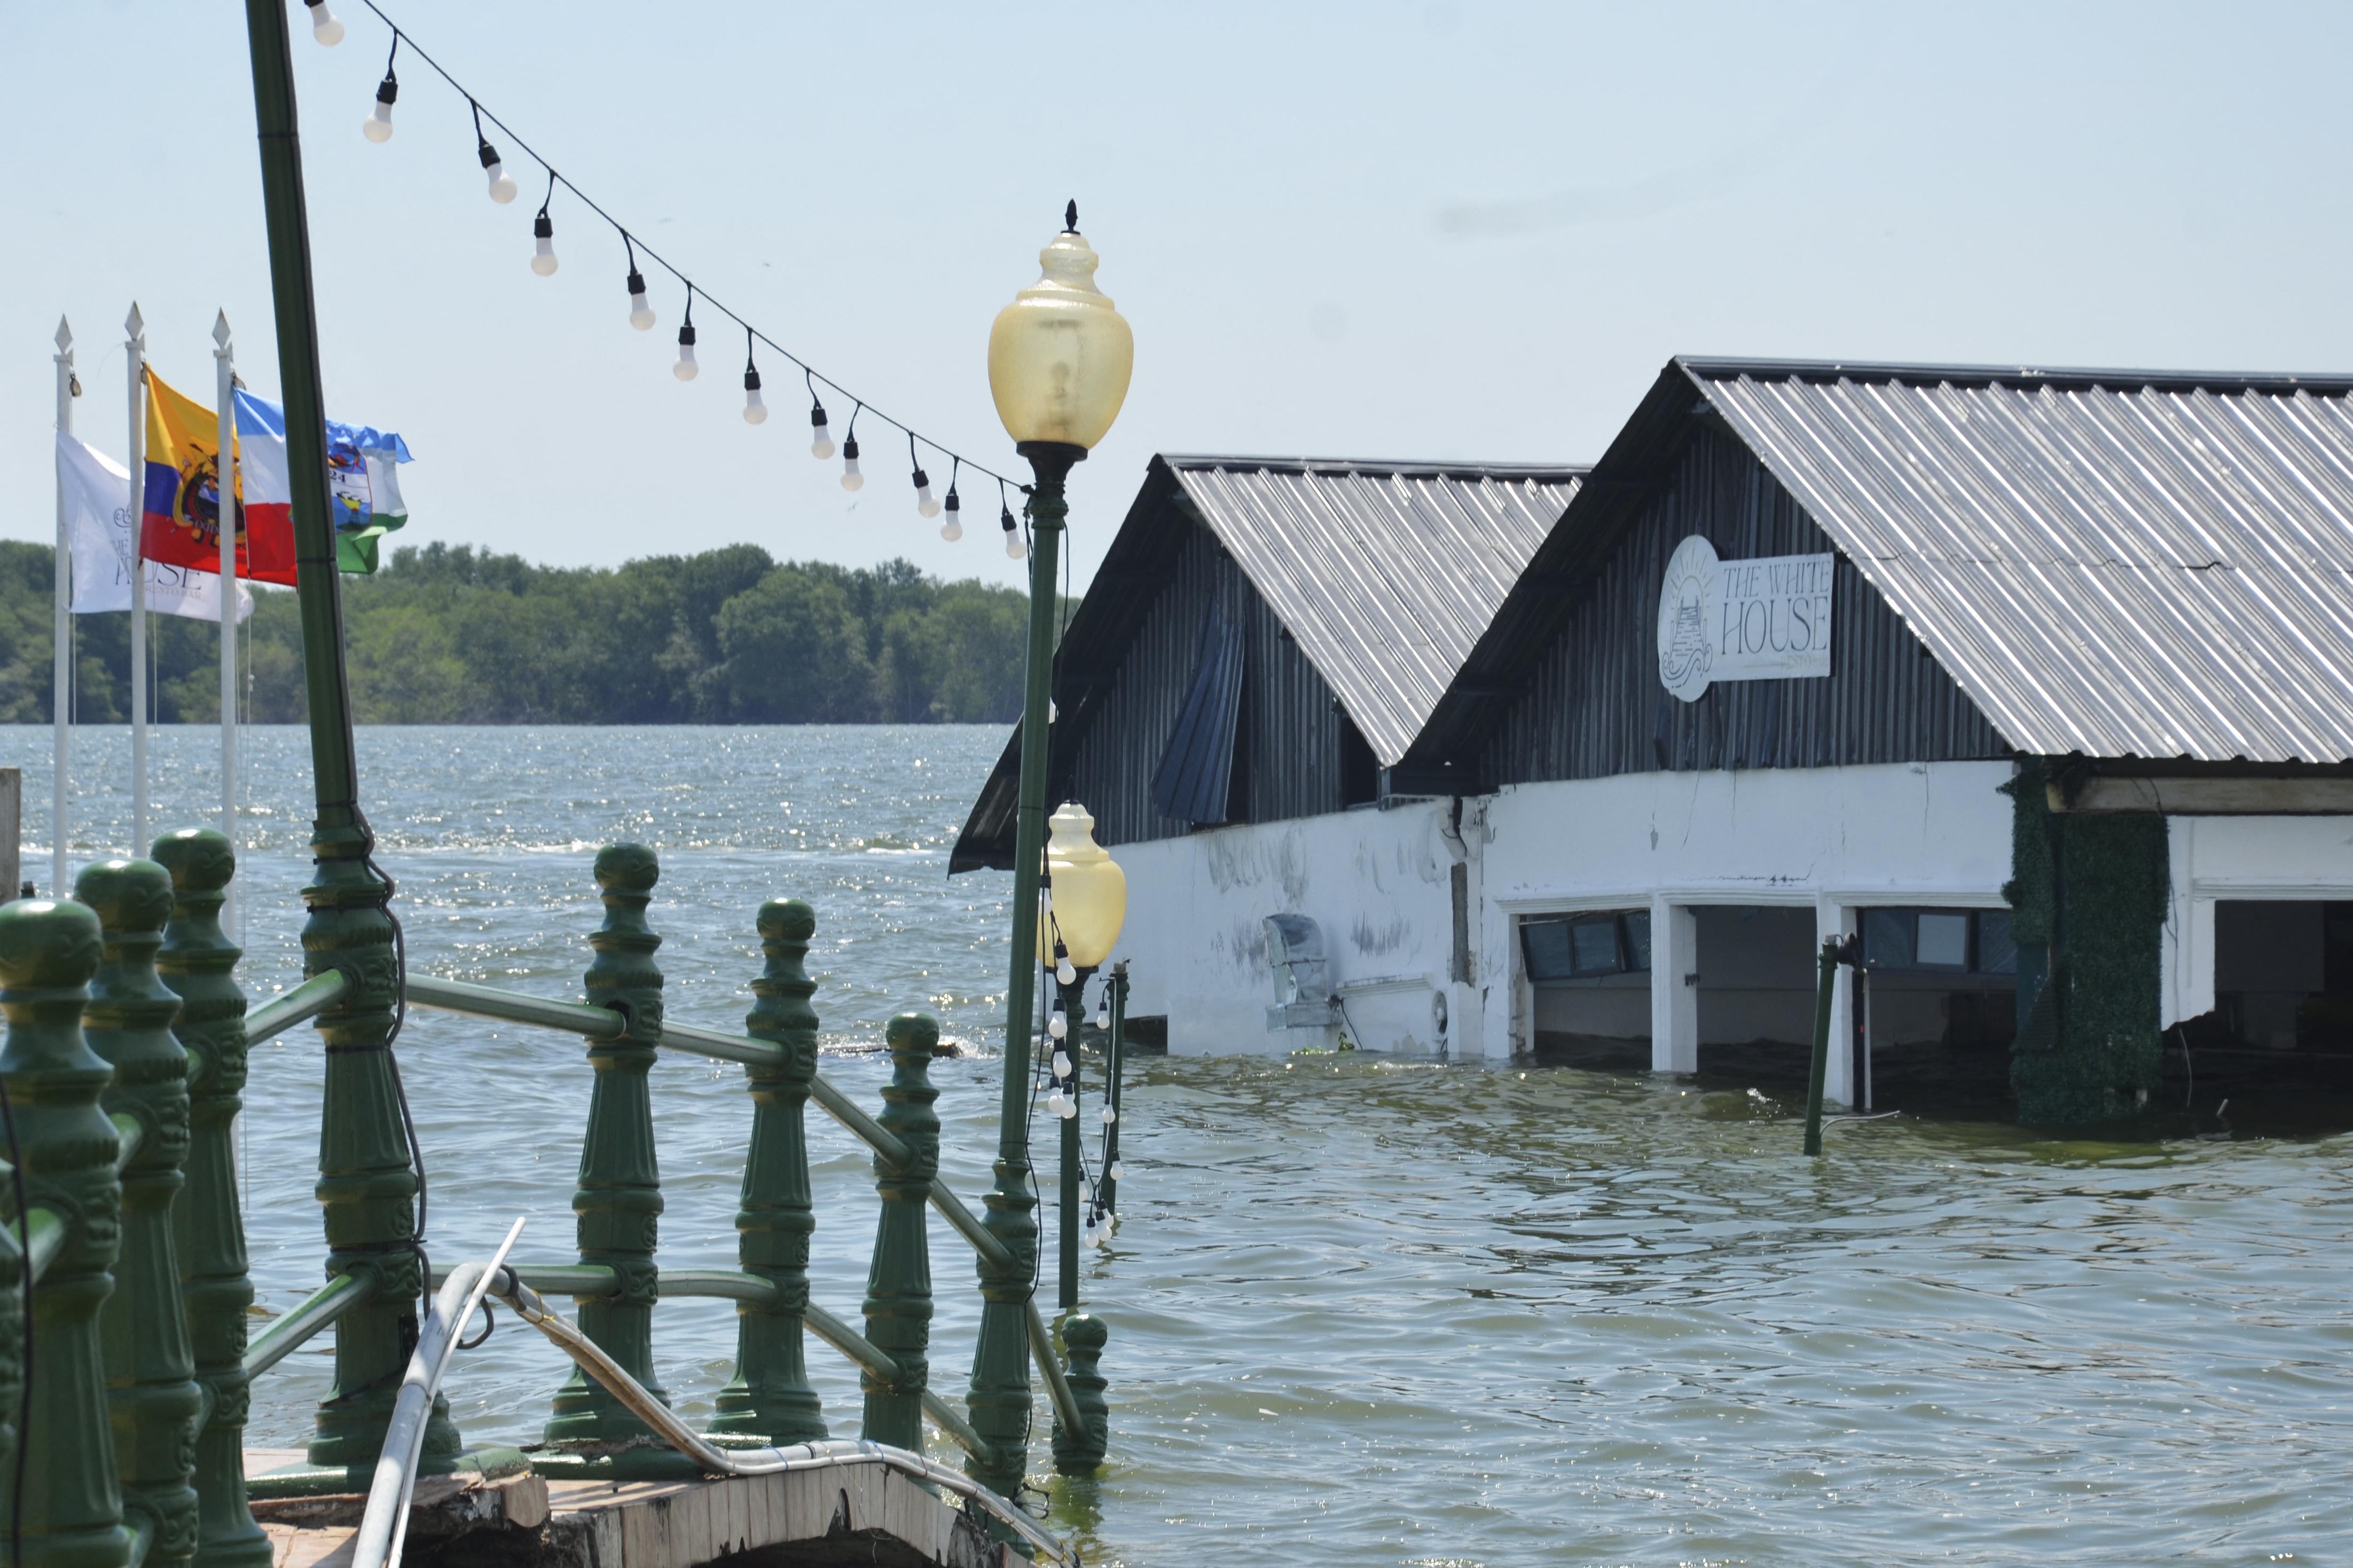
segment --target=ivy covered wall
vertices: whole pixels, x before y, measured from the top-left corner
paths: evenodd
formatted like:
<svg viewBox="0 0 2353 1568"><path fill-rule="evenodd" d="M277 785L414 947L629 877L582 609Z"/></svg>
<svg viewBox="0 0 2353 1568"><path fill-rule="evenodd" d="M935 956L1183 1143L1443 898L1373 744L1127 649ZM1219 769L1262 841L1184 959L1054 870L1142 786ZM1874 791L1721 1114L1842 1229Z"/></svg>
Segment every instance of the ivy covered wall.
<svg viewBox="0 0 2353 1568"><path fill-rule="evenodd" d="M2170 886L2166 819L2156 814L2073 815L2050 812L2045 786L2052 774L2046 763L2028 764L2006 788L2014 800L2013 879L2005 886L2019 949L2020 1026L2010 1068L2021 1119L2031 1125L2094 1122L2135 1115L2157 1084L2160 1062L2159 1005L2160 945Z"/></svg>

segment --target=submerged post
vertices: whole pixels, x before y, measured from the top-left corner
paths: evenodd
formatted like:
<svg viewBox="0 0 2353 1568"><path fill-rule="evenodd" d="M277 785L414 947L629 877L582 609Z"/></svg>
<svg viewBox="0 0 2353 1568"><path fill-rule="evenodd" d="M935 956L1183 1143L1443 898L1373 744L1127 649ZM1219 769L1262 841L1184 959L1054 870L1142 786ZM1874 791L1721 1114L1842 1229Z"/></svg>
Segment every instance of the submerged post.
<svg viewBox="0 0 2353 1568"><path fill-rule="evenodd" d="M1045 835L1045 802L1050 741L1047 718L1053 658L1055 574L1060 535L1067 514L1063 481L1084 449L1041 442L1030 455L1039 479L1032 498L1031 598L1015 847L1012 931L998 1148L985 1222L1005 1247L1010 1265L993 1265L985 1255L976 1261L984 1306L967 1403L971 1423L990 1446L989 1458L967 1458L967 1473L1002 1495L1012 1496L1025 1476L1031 1407L1027 1314L1033 1293L1038 1237L1028 1124L1037 976L1036 928Z"/></svg>
<svg viewBox="0 0 2353 1568"><path fill-rule="evenodd" d="M326 1050L318 1195L324 1210L328 1273L373 1271L381 1282L374 1296L336 1322L334 1386L318 1412L308 1458L320 1467L373 1466L382 1447L398 1383L416 1339L423 1276L417 1255L417 1177L407 1142L391 1043L401 982L388 904L394 886L373 867L374 837L360 808L329 484L323 405L296 106L284 0L246 0L281 387L316 812L311 840L315 874L303 894L309 914L302 935L305 977L341 968L353 984L317 1023ZM461 1445L438 1398L423 1441L421 1470L447 1470Z"/></svg>
<svg viewBox="0 0 2353 1568"><path fill-rule="evenodd" d="M809 905L797 900L768 901L758 911L757 925L766 960L746 1022L747 1035L777 1046L785 1056L778 1065L746 1065L746 1079L754 1110L736 1225L741 1268L773 1283L777 1292L774 1304L744 1302L738 1306L739 1345L735 1376L717 1396L713 1434L758 1437L779 1447L827 1437L818 1395L807 1380L803 1325L809 1295L807 1267L815 1221L806 1141L805 1110L817 1068L818 1018L809 1002L815 988L803 965L816 921Z"/></svg>
<svg viewBox="0 0 2353 1568"><path fill-rule="evenodd" d="M928 1202L938 1163L939 1123L933 1108L939 1090L929 1081L929 1069L939 1034L937 1022L927 1015L905 1014L890 1020L886 1037L894 1067L880 1123L906 1145L910 1157L904 1165L892 1164L878 1153L872 1159L878 1193L882 1200L864 1307L866 1338L897 1363L898 1377L885 1381L869 1367L860 1376L865 1396L861 1437L921 1453L923 1446L922 1394L928 1385L928 1337L934 1310L927 1239Z"/></svg>
<svg viewBox="0 0 2353 1568"><path fill-rule="evenodd" d="M1842 945L1838 938L1825 938L1820 950L1816 1017L1810 1072L1803 1152L1810 1156L1821 1154L1822 1110L1837 968L1841 960Z"/></svg>
<svg viewBox="0 0 2353 1568"><path fill-rule="evenodd" d="M1081 1079L1081 1011L1085 976L1082 972L1072 984L1057 987L1065 1034L1058 1047L1067 1058L1067 1071L1059 1075L1065 1107L1059 1120L1058 1245L1058 1306L1064 1313L1075 1310L1079 1301L1079 1268L1081 1232L1082 1138L1078 1105Z"/></svg>
<svg viewBox="0 0 2353 1568"><path fill-rule="evenodd" d="M1084 1417L1084 1431L1071 1431L1058 1415L1050 1434L1057 1471L1065 1475L1093 1475L1107 1455L1108 1425L1107 1380L1099 1373L1100 1358L1107 1341L1107 1328L1100 1319L1089 1313L1072 1312L1061 1320L1060 1335L1068 1365L1066 1378L1079 1413Z"/></svg>
<svg viewBox="0 0 2353 1568"><path fill-rule="evenodd" d="M119 1137L98 1102L113 1074L85 1041L81 1018L102 949L99 918L81 903L22 900L0 906L0 1011L8 1026L0 1064L11 1107L28 1209L46 1210L63 1220L64 1241L29 1297L37 1362L26 1369L29 1418L22 1440L23 1509L16 1521L24 1568L121 1568L129 1556L111 1430L99 1321L120 1242Z"/></svg>
<svg viewBox="0 0 2353 1568"><path fill-rule="evenodd" d="M648 1080L663 1020L662 977L653 959L662 939L648 924L645 911L659 873L654 851L637 844L617 844L598 851L593 869L607 915L590 942L596 954L583 979L588 1004L618 1012L626 1025L620 1035L587 1045L594 1081L574 1201L580 1263L612 1269L619 1281L616 1293L580 1300L581 1330L658 1400L669 1402L653 1372L651 1345L652 1310L659 1292L655 1258L659 1215L663 1212ZM546 1442L610 1442L650 1436L650 1430L600 1384L576 1367L554 1400L554 1415L545 1427ZM635 1469L670 1468L655 1462L671 1455L644 1454Z"/></svg>
<svg viewBox="0 0 2353 1568"><path fill-rule="evenodd" d="M243 1363L254 1296L236 1176L233 1132L247 1077L246 1001L231 973L242 953L220 928L223 893L235 871L234 855L227 839L214 829L186 829L157 838L151 855L170 875L174 900L157 956L158 973L181 1001L174 1032L189 1055L189 1142L185 1186L174 1208L174 1232L195 1377L204 1391L206 1415L195 1436L194 1461L199 1507L196 1559L200 1568L270 1568L272 1545L248 1510L242 1443L250 1395Z"/></svg>
<svg viewBox="0 0 2353 1568"><path fill-rule="evenodd" d="M156 974L156 955L174 902L169 873L147 860L110 859L85 868L76 879L76 899L99 914L104 950L85 1017L85 1037L92 1051L113 1067L113 1080L100 1102L108 1115L132 1117L142 1130L138 1149L122 1171L121 1240L116 1286L101 1315L101 1334L120 1476L129 1521L151 1532L142 1565L178 1568L193 1560L199 1538L192 1436L201 1404L192 1357L172 1225L189 1146L188 1057L170 1029L181 1005Z"/></svg>

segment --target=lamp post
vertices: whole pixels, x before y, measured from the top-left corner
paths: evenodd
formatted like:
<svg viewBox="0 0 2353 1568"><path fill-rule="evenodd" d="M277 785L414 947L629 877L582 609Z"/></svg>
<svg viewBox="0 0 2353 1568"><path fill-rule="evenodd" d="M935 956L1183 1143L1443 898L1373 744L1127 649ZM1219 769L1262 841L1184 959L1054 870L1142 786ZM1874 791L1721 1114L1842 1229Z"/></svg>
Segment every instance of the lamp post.
<svg viewBox="0 0 2353 1568"><path fill-rule="evenodd" d="M1033 468L1031 593L1016 831L1014 909L998 1148L985 1222L1010 1255L1010 1268L978 1263L984 1306L968 1403L972 1424L988 1443L989 1456L966 1460L971 1475L1002 1494L1011 1496L1025 1476L1031 1398L1027 1332L1039 1244L1026 1121L1037 958L1035 923L1043 858L1057 556L1067 510L1063 487L1069 471L1109 429L1125 395L1134 359L1129 326L1092 281L1099 258L1077 231L1074 202L1066 212L1066 227L1040 252L1041 278L999 313L989 334L988 366L992 395L1006 428Z"/></svg>
<svg viewBox="0 0 2353 1568"><path fill-rule="evenodd" d="M1126 894L1124 873L1091 835L1095 819L1077 802L1066 802L1051 816L1046 853L1049 890L1036 939L1042 960L1049 953L1060 989L1060 1015L1066 1035L1056 1042L1067 1058L1053 1064L1060 1100L1059 1226L1059 1308L1065 1311L1077 1308L1082 1127L1078 1116L1079 1051L1076 1032L1085 979L1108 959L1124 923Z"/></svg>

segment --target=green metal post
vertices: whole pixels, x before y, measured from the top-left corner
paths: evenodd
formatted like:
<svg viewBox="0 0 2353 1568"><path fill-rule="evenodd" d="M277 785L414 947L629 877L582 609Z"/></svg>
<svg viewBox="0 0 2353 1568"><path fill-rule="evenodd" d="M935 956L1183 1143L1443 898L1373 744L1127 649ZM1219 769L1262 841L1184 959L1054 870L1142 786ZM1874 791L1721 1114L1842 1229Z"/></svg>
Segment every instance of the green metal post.
<svg viewBox="0 0 2353 1568"><path fill-rule="evenodd" d="M20 1152L28 1207L54 1212L66 1222L65 1244L29 1295L37 1359L28 1370L30 1419L23 1437L23 1513L17 1520L23 1568L121 1568L130 1555L113 1452L100 1325L120 1239L119 1136L99 1103L112 1071L85 1043L81 1017L102 949L99 918L82 904L23 900L0 907L0 1009L8 1027L0 1060Z"/></svg>
<svg viewBox="0 0 2353 1568"><path fill-rule="evenodd" d="M25 1368L22 1360L26 1275L24 1251L19 1244L16 1220L0 1225L0 1476L14 1477L14 1460L23 1437L17 1425L23 1402ZM14 1164L0 1157L0 1195L13 1191ZM0 1501L0 1519L5 1519L11 1504Z"/></svg>
<svg viewBox="0 0 2353 1568"><path fill-rule="evenodd" d="M620 1283L615 1295L581 1300L577 1314L582 1330L659 1401L668 1402L654 1375L651 1346L652 1310L659 1293L655 1258L659 1215L663 1212L648 1080L663 1020L662 977L653 959L662 939L649 926L645 910L659 875L656 855L644 846L617 843L599 851L593 869L607 915L590 941L595 955L584 979L587 1003L620 1013L627 1026L619 1036L586 1047L595 1079L574 1201L580 1263L613 1269ZM576 1368L556 1395L545 1441L605 1443L649 1436L649 1429L596 1382ZM665 1450L634 1455L631 1468L656 1474L691 1463Z"/></svg>
<svg viewBox="0 0 2353 1568"><path fill-rule="evenodd" d="M394 889L372 866L374 837L360 809L324 430L324 414L295 96L284 0L246 0L282 395L316 812L311 840L315 876L303 893L309 914L302 935L306 977L341 967L354 984L317 1022L326 1049L319 1184L328 1248L325 1275L374 1268L383 1281L375 1297L337 1321L334 1384L318 1411L308 1457L320 1467L372 1468L380 1451L400 1378L417 1337L422 1276L417 1255L416 1184L390 1049L399 988L394 924L386 908ZM461 1445L438 1399L422 1444L422 1470L448 1470Z"/></svg>
<svg viewBox="0 0 2353 1568"><path fill-rule="evenodd" d="M127 1521L150 1536L142 1563L156 1568L184 1568L196 1553L199 1500L193 1487L195 1426L200 1408L173 1234L174 1206L181 1190L190 1136L186 1054L171 1031L181 1004L156 973L156 955L174 902L170 876L162 866L144 860L111 859L84 868L76 879L75 899L99 914L104 949L83 1023L90 1050L113 1067L113 1080L100 1102L108 1115L133 1118L142 1130L139 1147L122 1173L121 1240L116 1288L103 1308L100 1323L116 1454Z"/></svg>
<svg viewBox="0 0 2353 1568"><path fill-rule="evenodd" d="M815 1222L805 1131L805 1108L817 1069L818 1016L809 1003L816 985L803 966L816 922L810 905L797 900L768 901L758 910L757 926L766 960L746 1022L746 1034L779 1047L786 1055L781 1064L745 1067L754 1118L736 1223L741 1267L776 1286L775 1304L739 1304L739 1346L735 1376L718 1395L712 1432L786 1446L828 1436L818 1396L807 1380L803 1325L809 1295L807 1267Z"/></svg>
<svg viewBox="0 0 2353 1568"><path fill-rule="evenodd" d="M233 848L221 832L206 828L184 830L157 838L150 853L171 877L174 900L157 955L159 975L181 1001L174 1031L189 1056L190 1137L185 1186L174 1209L174 1233L195 1376L206 1394L206 1416L195 1439L195 1482L199 1502L196 1561L200 1568L269 1568L274 1557L269 1540L248 1511L242 1442L249 1404L248 1379L242 1366L254 1297L236 1176L233 1131L248 1068L244 1024L247 1004L231 973L242 953L220 929L219 915L235 868Z"/></svg>
<svg viewBox="0 0 2353 1568"><path fill-rule="evenodd" d="M1033 463L1031 593L1017 817L1011 941L998 1149L985 1223L1007 1250L1008 1263L977 1262L984 1307L967 1404L972 1424L989 1446L989 1458L968 1457L967 1473L1002 1495L1011 1496L1024 1479L1032 1408L1027 1316L1034 1289L1038 1237L1028 1126L1037 961L1035 931L1045 837L1046 797L1050 748L1048 718L1054 652L1058 554L1067 512L1064 484L1071 467L1086 456L1082 448L1057 443L1023 443L1019 449Z"/></svg>
<svg viewBox="0 0 2353 1568"><path fill-rule="evenodd" d="M872 1162L881 1204L863 1310L867 1340L897 1362L899 1377L885 1381L869 1368L860 1373L864 1401L861 1437L921 1453L923 1448L922 1394L928 1385L928 1339L934 1310L927 1231L928 1199L937 1170L940 1124L933 1109L938 1092L928 1075L939 1036L937 1022L927 1015L905 1014L892 1018L885 1032L894 1068L880 1123L905 1145L910 1156L905 1165L892 1164L878 1153Z"/></svg>
<svg viewBox="0 0 2353 1568"><path fill-rule="evenodd" d="M1059 1117L1058 1263L1059 1309L1067 1313L1078 1306L1082 1194L1082 1118L1075 1113ZM1071 985L1057 986L1066 1030L1063 1048L1071 1068L1061 1084L1062 1093L1075 1111L1082 1079L1081 1018L1085 973L1081 973Z"/></svg>
<svg viewBox="0 0 2353 1568"><path fill-rule="evenodd" d="M1816 1019L1810 1073L1803 1152L1811 1157L1822 1153L1821 1129L1830 1031L1837 969L1841 959L1841 942L1834 937L1823 941L1820 952Z"/></svg>
<svg viewBox="0 0 2353 1568"><path fill-rule="evenodd" d="M1051 1442L1057 1471L1067 1476L1092 1475L1099 1468L1107 1454L1108 1424L1107 1383L1099 1371L1100 1357L1107 1342L1107 1328L1098 1317L1076 1311L1063 1318L1060 1330L1067 1364L1066 1379L1080 1414L1085 1418L1086 1430L1071 1433L1058 1416L1052 1428Z"/></svg>
<svg viewBox="0 0 2353 1568"><path fill-rule="evenodd" d="M1116 1213L1117 1177L1114 1173L1119 1161L1121 1101L1124 1073L1124 1037L1128 984L1125 959L1114 963L1108 981L1109 1033L1106 1044L1108 1100L1114 1117L1106 1131L1102 1184L1103 1204L1107 1217Z"/></svg>

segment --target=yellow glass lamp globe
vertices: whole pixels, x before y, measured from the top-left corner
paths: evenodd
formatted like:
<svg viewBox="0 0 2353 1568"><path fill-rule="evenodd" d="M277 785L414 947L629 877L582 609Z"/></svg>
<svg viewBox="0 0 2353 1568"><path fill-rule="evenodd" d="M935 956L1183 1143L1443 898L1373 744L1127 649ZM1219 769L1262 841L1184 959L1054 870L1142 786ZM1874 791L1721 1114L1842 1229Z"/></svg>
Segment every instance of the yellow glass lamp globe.
<svg viewBox="0 0 2353 1568"><path fill-rule="evenodd" d="M1017 443L1042 442L1092 448L1105 436L1123 405L1133 370L1133 335L1128 324L1092 280L1100 258L1075 228L1075 204L1068 213L1068 227L1040 252L1041 278L1000 311L991 330L987 368L993 397L1004 426Z"/></svg>
<svg viewBox="0 0 2353 1568"><path fill-rule="evenodd" d="M1050 924L1041 914L1038 951L1041 964L1052 965L1054 932L1057 926L1074 968L1099 968L1109 957L1124 925L1126 899L1125 874L1092 836L1095 819L1077 802L1064 802L1049 819L1050 837L1046 851L1053 921Z"/></svg>

